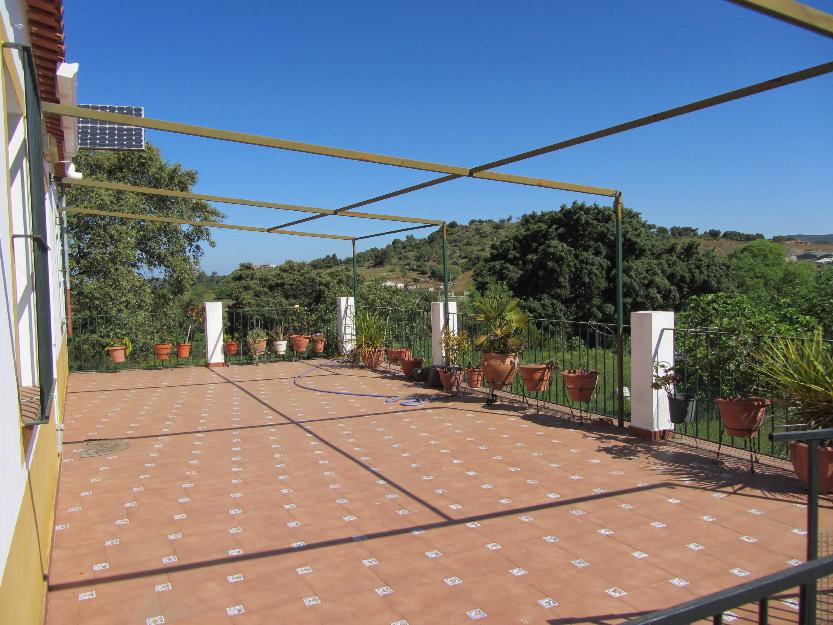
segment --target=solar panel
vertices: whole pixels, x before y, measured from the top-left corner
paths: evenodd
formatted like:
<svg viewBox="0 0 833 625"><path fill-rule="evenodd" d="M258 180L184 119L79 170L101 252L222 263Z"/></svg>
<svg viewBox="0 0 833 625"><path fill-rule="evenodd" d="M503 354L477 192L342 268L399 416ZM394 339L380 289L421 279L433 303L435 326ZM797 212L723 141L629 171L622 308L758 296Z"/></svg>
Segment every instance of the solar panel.
<svg viewBox="0 0 833 625"><path fill-rule="evenodd" d="M145 149L144 136L144 128L85 118L79 118L78 123L78 131L79 149L128 150L141 150ZM89 109L139 117L144 117L144 107L108 105L83 104L79 107Z"/></svg>

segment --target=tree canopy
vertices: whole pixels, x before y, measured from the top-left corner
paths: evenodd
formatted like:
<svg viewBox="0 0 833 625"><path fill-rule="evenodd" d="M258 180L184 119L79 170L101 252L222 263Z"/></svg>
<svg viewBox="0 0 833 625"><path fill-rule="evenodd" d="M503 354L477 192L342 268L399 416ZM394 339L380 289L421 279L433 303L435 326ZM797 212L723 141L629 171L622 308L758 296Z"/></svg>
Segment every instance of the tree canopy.
<svg viewBox="0 0 833 625"><path fill-rule="evenodd" d="M814 276L814 268L811 264L791 262L788 258L784 246L759 238L733 251L728 256L731 278L736 291L760 300L770 299L774 296L790 296L801 290L805 290L813 284Z"/></svg>
<svg viewBox="0 0 833 625"><path fill-rule="evenodd" d="M608 321L615 320L615 221L611 208L576 202L559 210L524 215L507 235L494 243L487 257L474 271L474 284L481 291L494 282L503 282L523 301L530 314L537 317ZM683 301L691 295L718 291L725 282L725 264L711 251L703 252L696 241L657 236L652 227L633 210L625 209L623 213L624 301L626 310L679 308Z"/></svg>

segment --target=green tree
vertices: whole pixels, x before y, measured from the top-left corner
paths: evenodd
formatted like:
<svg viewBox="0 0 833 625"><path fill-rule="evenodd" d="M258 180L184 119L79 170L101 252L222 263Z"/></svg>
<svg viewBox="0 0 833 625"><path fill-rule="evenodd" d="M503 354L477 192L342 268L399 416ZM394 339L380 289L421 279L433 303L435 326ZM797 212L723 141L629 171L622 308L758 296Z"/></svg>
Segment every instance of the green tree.
<svg viewBox="0 0 833 625"><path fill-rule="evenodd" d="M482 292L491 283L504 282L524 303L529 313L536 317L607 321L615 321L615 224L611 208L574 202L558 210L524 215L504 237L494 244L488 256L476 269L473 276L475 287ZM712 252L702 252L696 241L661 237L633 210L625 209L623 216L624 298L626 310L678 308L689 295L717 291L726 280L723 262Z"/></svg>
<svg viewBox="0 0 833 625"><path fill-rule="evenodd" d="M142 341L182 339L182 314L190 288L195 282L204 245L214 245L208 228L165 223L69 213L67 221L69 268L74 310L81 315L105 315L110 321L101 327L101 332L130 336L141 354ZM165 161L156 147L149 144L144 151L82 151L74 160L77 168L88 179L184 191L189 191L197 181L197 172ZM70 185L66 192L66 205L95 209L167 216L193 220L221 220L225 215L207 203L195 200L124 192Z"/></svg>
<svg viewBox="0 0 833 625"><path fill-rule="evenodd" d="M792 297L796 293L807 289L813 282L813 268L810 264L791 262L788 258L784 246L759 238L733 251L728 256L731 279L736 291L760 300L770 299L774 296Z"/></svg>
<svg viewBox="0 0 833 625"><path fill-rule="evenodd" d="M802 313L815 319L820 325L825 338L833 340L833 266L826 266L815 270L812 282L801 290L793 299L796 305Z"/></svg>

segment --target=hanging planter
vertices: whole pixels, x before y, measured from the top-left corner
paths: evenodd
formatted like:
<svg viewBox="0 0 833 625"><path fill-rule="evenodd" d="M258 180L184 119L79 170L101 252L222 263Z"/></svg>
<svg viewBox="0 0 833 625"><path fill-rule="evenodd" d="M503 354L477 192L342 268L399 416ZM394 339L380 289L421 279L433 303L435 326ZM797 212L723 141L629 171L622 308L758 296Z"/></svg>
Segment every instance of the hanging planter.
<svg viewBox="0 0 833 625"><path fill-rule="evenodd" d="M565 388L568 396L571 401L578 402L589 403L592 399L597 384L598 372L594 370L576 369L566 370L561 372Z"/></svg>
<svg viewBox="0 0 833 625"><path fill-rule="evenodd" d="M181 359L187 359L190 357L191 343L177 343L177 357Z"/></svg>
<svg viewBox="0 0 833 625"><path fill-rule="evenodd" d="M518 361L516 354L508 354L484 352L482 355L482 369L484 378L492 384L493 388L503 388L512 384L517 367Z"/></svg>
<svg viewBox="0 0 833 625"><path fill-rule="evenodd" d="M696 399L692 396L685 393L675 393L667 393L669 408L669 415L672 423L677 424L690 423L694 421L696 413Z"/></svg>
<svg viewBox="0 0 833 625"><path fill-rule="evenodd" d="M158 343L154 345L154 352L156 360L166 360L170 357L173 347L172 343Z"/></svg>
<svg viewBox="0 0 833 625"><path fill-rule="evenodd" d="M231 339L227 339L224 343L224 349L227 356L230 357L234 356L238 353L239 349L239 344L237 340Z"/></svg>
<svg viewBox="0 0 833 625"><path fill-rule="evenodd" d="M541 392L545 391L549 388L552 368L551 364L535 364L531 365L519 365L519 372L520 376L523 381L526 388L529 392Z"/></svg>

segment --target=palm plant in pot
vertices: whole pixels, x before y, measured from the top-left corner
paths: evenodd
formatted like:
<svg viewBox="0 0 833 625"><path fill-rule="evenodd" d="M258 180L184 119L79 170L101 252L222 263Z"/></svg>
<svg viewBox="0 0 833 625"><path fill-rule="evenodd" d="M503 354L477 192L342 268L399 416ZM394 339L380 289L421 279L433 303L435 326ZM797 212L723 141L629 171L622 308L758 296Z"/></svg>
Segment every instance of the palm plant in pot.
<svg viewBox="0 0 833 625"><path fill-rule="evenodd" d="M114 363L123 363L132 351L132 343L128 337L121 337L123 338L112 339L108 341L105 350Z"/></svg>
<svg viewBox="0 0 833 625"><path fill-rule="evenodd" d="M517 353L521 347L521 338L526 327L528 319L521 309L519 300L513 296L506 286L496 285L488 288L484 294L474 296L471 303L474 318L483 328L483 333L475 338L475 345L481 349L483 374L486 380L490 382L494 388L502 388L512 383L517 367Z"/></svg>
<svg viewBox="0 0 833 625"><path fill-rule="evenodd" d="M274 350L277 355L285 355L287 348L287 342L282 323L277 325L271 332L271 336Z"/></svg>
<svg viewBox="0 0 833 625"><path fill-rule="evenodd" d="M368 311L361 311L356 315L355 332L355 338L356 342L355 353L368 369L375 369L380 367L384 353L383 349L385 336L382 319L375 313Z"/></svg>
<svg viewBox="0 0 833 625"><path fill-rule="evenodd" d="M570 400L581 403L589 403L592 399L598 380L598 371L589 369L589 356L587 350L582 343L579 347L577 362L577 367L561 371L563 383L567 394Z"/></svg>
<svg viewBox="0 0 833 625"><path fill-rule="evenodd" d="M675 390L681 381L680 376L672 365L666 362L655 362L652 386L653 390L664 390L668 399L670 419L672 423L677 424L693 422L696 411L696 399L690 394Z"/></svg>
<svg viewBox="0 0 833 625"><path fill-rule="evenodd" d="M786 424L794 426L802 426L806 429L822 429L833 428L833 347L830 342L823 340L820 334L816 334L812 339L774 337L756 354L761 386L787 407ZM833 493L833 439L819 443L819 489L821 493ZM790 441L790 455L794 470L806 487L809 481L808 454L807 444L799 441Z"/></svg>

